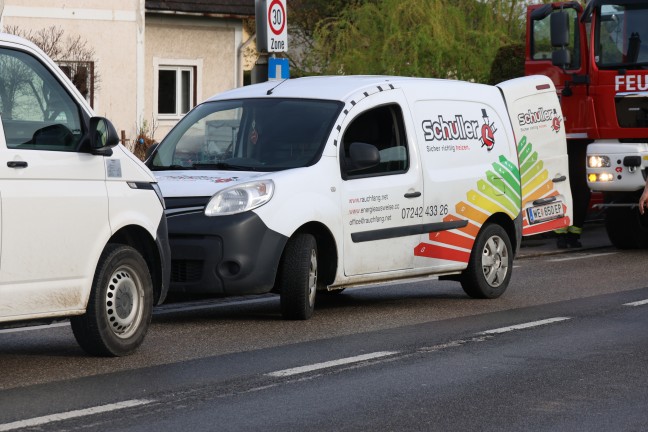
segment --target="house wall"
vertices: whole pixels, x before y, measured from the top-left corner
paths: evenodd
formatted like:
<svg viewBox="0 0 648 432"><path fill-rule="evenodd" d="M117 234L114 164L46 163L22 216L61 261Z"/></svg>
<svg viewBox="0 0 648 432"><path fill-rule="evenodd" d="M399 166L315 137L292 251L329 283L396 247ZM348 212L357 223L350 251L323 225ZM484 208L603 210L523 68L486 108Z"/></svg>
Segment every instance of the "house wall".
<svg viewBox="0 0 648 432"><path fill-rule="evenodd" d="M155 128L154 138L160 141L176 123L179 118L169 119L160 118L157 113L158 66L193 66L196 70L196 96L194 103L199 103L217 93L242 85L242 67L238 60L239 48L242 43L242 24L240 20L213 19L198 17L167 16L155 14L146 14L145 52L145 89L144 93L145 103L145 119L149 125Z"/></svg>
<svg viewBox="0 0 648 432"><path fill-rule="evenodd" d="M63 3L49 0L0 0L0 24L3 29L9 26L17 26L22 29L35 31L53 26L62 27L65 36L81 36L95 52L95 67L100 80L94 96L94 109L97 114L109 118L119 132L123 131L131 147L139 129L146 125L157 141L161 140L180 118L160 118L157 114L157 67L167 65L181 66L185 64L195 67L196 104L217 93L243 85L243 69L251 67L239 52L240 47L249 37L243 30L242 20L169 13L145 13L144 0L67 0Z"/></svg>
<svg viewBox="0 0 648 432"><path fill-rule="evenodd" d="M63 3L49 0L5 0L0 3L1 10L0 20L3 30L8 26L17 26L22 29L35 31L53 26L61 27L64 31L64 35L74 37L80 35L94 51L97 62L95 68L100 80L95 91L94 108L97 114L109 118L114 124L118 132L124 130L127 136L133 136L137 127L138 93L137 71L138 59L138 36L142 39L142 21L144 0L67 0Z"/></svg>

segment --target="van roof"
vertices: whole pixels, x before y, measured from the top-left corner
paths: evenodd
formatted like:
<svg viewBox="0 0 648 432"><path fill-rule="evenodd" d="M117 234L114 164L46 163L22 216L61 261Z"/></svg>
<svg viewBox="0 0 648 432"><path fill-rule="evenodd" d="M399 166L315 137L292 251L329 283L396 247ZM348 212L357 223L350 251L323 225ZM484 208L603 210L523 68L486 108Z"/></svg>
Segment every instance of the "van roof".
<svg viewBox="0 0 648 432"><path fill-rule="evenodd" d="M447 91L448 87L459 86L465 89L466 86L483 86L462 81L437 79L390 76L317 76L284 80L270 81L243 87L224 92L209 98L208 101L219 100L248 98L269 97L268 92L272 90L271 95L277 97L334 100L345 101L359 93L371 89L368 93L374 93L376 88L381 87L377 90L385 90L391 88L403 88L409 85L420 85L424 82L426 86L442 88Z"/></svg>

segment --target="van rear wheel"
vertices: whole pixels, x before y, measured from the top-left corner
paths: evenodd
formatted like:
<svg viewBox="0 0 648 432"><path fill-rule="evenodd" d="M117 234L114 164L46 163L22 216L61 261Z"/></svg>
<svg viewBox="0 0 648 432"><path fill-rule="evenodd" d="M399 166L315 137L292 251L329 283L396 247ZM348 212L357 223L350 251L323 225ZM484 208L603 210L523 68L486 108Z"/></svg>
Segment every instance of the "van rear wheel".
<svg viewBox="0 0 648 432"><path fill-rule="evenodd" d="M499 225L489 223L482 228L477 237L469 260L468 267L463 271L460 280L463 289L471 298L496 298L502 295L507 288L511 275L513 256L511 243L507 232Z"/></svg>
<svg viewBox="0 0 648 432"><path fill-rule="evenodd" d="M71 318L72 330L79 345L90 354L100 356L122 356L132 353L143 341L149 326L152 314L153 288L150 274L146 262L137 250L125 245L109 244L104 250L100 258L93 281L92 289L85 314Z"/></svg>
<svg viewBox="0 0 648 432"><path fill-rule="evenodd" d="M279 278L281 313L285 319L300 320L307 320L313 315L317 287L318 267L317 245L314 237L310 234L297 234L287 241L280 267Z"/></svg>

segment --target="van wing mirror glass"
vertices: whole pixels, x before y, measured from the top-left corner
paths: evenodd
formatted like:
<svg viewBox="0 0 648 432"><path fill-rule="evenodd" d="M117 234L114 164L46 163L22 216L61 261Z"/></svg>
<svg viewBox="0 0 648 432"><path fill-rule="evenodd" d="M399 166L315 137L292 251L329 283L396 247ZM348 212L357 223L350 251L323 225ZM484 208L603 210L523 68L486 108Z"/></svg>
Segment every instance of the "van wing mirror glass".
<svg viewBox="0 0 648 432"><path fill-rule="evenodd" d="M102 154L118 144L120 140L118 135L112 123L108 119L101 117L92 117L90 120L90 127L89 131L90 137L90 143L93 153L98 154Z"/></svg>
<svg viewBox="0 0 648 432"><path fill-rule="evenodd" d="M350 145L349 152L351 166L347 168L347 172L352 172L373 167L380 163L380 154L378 149L375 145L359 142L354 142Z"/></svg>

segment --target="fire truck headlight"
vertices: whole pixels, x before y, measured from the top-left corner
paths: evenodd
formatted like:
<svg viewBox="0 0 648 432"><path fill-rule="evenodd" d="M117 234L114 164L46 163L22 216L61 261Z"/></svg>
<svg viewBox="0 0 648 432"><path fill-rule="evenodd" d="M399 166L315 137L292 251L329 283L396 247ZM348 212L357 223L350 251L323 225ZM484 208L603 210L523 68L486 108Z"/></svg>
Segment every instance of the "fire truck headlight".
<svg viewBox="0 0 648 432"><path fill-rule="evenodd" d="M588 157L588 167L593 168L599 168L610 167L610 158L607 156L593 155Z"/></svg>

